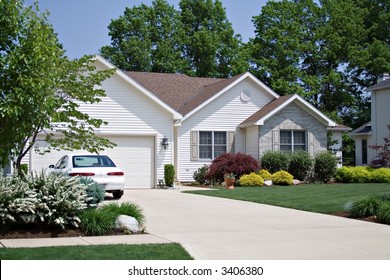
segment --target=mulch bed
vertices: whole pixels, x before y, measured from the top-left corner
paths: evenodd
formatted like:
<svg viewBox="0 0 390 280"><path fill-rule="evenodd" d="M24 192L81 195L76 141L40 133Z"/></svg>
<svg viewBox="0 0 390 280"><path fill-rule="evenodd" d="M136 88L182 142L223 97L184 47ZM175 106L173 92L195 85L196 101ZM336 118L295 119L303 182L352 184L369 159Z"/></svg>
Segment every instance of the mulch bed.
<svg viewBox="0 0 390 280"><path fill-rule="evenodd" d="M2 227L0 229L0 239L10 239L33 238L45 238L68 237L76 237L85 236L81 230L77 228L67 229L54 228L46 227L42 227L34 225L24 225L26 226ZM123 232L112 231L107 235L123 235Z"/></svg>

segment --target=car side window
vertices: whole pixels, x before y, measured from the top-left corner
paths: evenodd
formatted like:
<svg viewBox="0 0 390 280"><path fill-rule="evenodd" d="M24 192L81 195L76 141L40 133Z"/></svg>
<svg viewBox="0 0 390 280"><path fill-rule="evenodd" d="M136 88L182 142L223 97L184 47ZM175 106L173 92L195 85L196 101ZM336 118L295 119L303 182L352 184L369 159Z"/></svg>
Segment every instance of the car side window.
<svg viewBox="0 0 390 280"><path fill-rule="evenodd" d="M63 156L57 163L55 166L55 169L64 169L66 167L68 159L68 156Z"/></svg>

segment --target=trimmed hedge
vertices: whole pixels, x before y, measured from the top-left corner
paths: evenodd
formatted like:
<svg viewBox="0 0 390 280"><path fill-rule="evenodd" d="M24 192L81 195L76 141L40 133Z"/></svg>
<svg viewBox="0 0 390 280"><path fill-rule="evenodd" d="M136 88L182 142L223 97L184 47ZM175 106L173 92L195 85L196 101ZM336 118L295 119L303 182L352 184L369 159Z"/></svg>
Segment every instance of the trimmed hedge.
<svg viewBox="0 0 390 280"><path fill-rule="evenodd" d="M374 169L370 167L362 166L353 167L343 166L337 170L335 178L336 178L336 181L343 183L370 183L368 182L375 183L390 183L390 168L384 168Z"/></svg>

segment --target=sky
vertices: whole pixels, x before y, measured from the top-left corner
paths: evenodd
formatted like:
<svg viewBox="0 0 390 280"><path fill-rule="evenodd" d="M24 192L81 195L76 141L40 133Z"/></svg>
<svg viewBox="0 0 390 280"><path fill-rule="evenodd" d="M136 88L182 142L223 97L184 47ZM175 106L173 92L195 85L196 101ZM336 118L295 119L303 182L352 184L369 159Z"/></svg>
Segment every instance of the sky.
<svg viewBox="0 0 390 280"><path fill-rule="evenodd" d="M110 45L111 41L108 32L108 26L112 19L116 19L124 13L126 7L138 6L143 3L149 6L152 4L152 0L39 0L39 9L42 11L48 10L50 13L49 20L58 35L58 39L66 51L66 55L71 58L79 58L84 55L90 55L97 54L102 46ZM268 0L221 0L226 10L227 18L232 24L236 34L241 34L243 41L247 42L249 38L254 38L254 27L252 21L252 17L260 14L262 5L263 7ZM179 4L180 0L168 0L169 4L174 5L179 11ZM35 0L25 0L25 5L32 5Z"/></svg>

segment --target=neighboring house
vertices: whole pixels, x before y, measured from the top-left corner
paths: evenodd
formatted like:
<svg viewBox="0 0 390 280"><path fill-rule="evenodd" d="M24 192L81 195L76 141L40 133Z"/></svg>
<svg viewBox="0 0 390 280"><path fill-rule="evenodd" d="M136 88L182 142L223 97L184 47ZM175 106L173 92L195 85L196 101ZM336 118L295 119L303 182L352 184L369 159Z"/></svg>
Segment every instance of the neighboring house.
<svg viewBox="0 0 390 280"><path fill-rule="evenodd" d="M125 72L117 70L112 77L103 82L102 86L107 96L99 103L80 107L91 116L105 120L109 123L96 132L100 135L106 137L117 144L115 148L105 151L126 173L126 188L152 188L156 186L159 179L164 179L164 164L174 164L178 182L193 182L193 173L205 164L210 164L214 158L226 152L239 152L250 154L258 160L266 150L306 150L312 155L327 149L327 129L333 129L337 135L342 131L335 123L298 95L290 95L281 97L250 73L241 74L227 79L199 78L191 77L181 74L171 74L136 72ZM64 152L55 151L42 155L32 151L28 159L32 170L39 170L55 163ZM99 70L115 67L102 57L97 56L95 64ZM38 140L37 147L46 147L45 142Z"/></svg>
<svg viewBox="0 0 390 280"><path fill-rule="evenodd" d="M3 168L0 164L0 174L3 174L1 175L6 176L12 174L13 171L12 164L11 160L9 160L8 164L6 164Z"/></svg>
<svg viewBox="0 0 390 280"><path fill-rule="evenodd" d="M377 155L377 151L368 147L371 146L384 145L384 137L389 137L389 130L387 126L390 125L390 112L389 108L390 104L390 83L389 74L386 73L378 79L378 83L367 89L371 94L371 121L356 129L351 132L351 136L355 139L355 151L356 165L368 165Z"/></svg>

